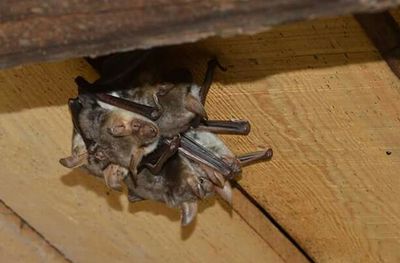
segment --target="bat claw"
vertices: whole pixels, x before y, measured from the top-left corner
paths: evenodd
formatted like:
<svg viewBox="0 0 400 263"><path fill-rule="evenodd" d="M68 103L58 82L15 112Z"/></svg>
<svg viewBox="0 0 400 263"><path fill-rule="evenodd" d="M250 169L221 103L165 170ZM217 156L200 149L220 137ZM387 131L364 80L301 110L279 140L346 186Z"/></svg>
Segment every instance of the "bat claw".
<svg viewBox="0 0 400 263"><path fill-rule="evenodd" d="M223 188L215 187L215 191L221 196L221 198L231 205L232 203L232 189L231 185L229 181L225 181Z"/></svg>
<svg viewBox="0 0 400 263"><path fill-rule="evenodd" d="M194 219L196 217L197 213L198 206L196 201L194 202L185 202L181 204L181 224L182 226L186 226L190 224Z"/></svg>
<svg viewBox="0 0 400 263"><path fill-rule="evenodd" d="M249 153L241 156L239 156L238 160L239 160L241 167L246 166L256 162L262 161L266 161L271 160L271 159L273 156L273 151L270 147L269 149L261 151Z"/></svg>

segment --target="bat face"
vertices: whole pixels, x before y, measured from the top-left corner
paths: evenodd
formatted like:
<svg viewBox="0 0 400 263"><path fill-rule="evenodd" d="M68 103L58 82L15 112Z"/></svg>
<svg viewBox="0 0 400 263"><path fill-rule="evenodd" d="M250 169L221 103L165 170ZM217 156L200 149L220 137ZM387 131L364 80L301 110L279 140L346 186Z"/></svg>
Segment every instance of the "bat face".
<svg viewBox="0 0 400 263"><path fill-rule="evenodd" d="M206 115L205 110L200 98L200 87L194 84L170 84L153 85L145 85L141 87L135 87L134 89L125 91L118 92L118 96L134 102L150 106L158 107L162 110L162 114L159 119L155 121L160 130L160 134L163 136L171 137L187 130L190 126L192 120L197 116L205 117Z"/></svg>
<svg viewBox="0 0 400 263"><path fill-rule="evenodd" d="M135 143L135 144L140 146L149 144L157 140L159 136L159 130L156 124L149 120L137 114L128 112L123 110L116 110L108 113L103 124L100 128L103 134L107 132L114 137L121 137L130 136Z"/></svg>
<svg viewBox="0 0 400 263"><path fill-rule="evenodd" d="M136 183L128 182L132 179L127 176L127 184L129 191L129 200L133 201L144 200L153 200L165 203L171 207L177 207L181 209L182 225L187 225L195 218L197 211L197 201L210 196L214 194L214 186L202 169L194 164L184 157L177 154L166 162L159 175L152 175L147 169L142 170L136 177Z"/></svg>

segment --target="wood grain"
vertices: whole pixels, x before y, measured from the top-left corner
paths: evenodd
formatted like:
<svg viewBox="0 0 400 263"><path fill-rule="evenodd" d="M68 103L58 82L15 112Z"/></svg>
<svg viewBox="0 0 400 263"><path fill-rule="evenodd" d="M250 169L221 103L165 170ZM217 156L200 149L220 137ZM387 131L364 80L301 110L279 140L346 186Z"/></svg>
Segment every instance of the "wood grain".
<svg viewBox="0 0 400 263"><path fill-rule="evenodd" d="M400 174L400 83L352 17L306 22L276 28L268 32L249 37L238 37L224 40L215 38L186 47L187 64L197 65L197 76L202 75L205 61L199 63L196 50L205 50L216 53L222 64L228 67L227 73L218 73L208 101L207 108L210 118L248 118L252 125L252 131L248 137L223 137L236 153L244 153L264 146L272 146L275 152L272 162L247 168L240 183L299 243L318 262L400 262L400 204L399 200Z"/></svg>
<svg viewBox="0 0 400 263"><path fill-rule="evenodd" d="M4 204L5 203L0 202L0 262L24 262L28 263L33 262L70 262L53 247L41 236L24 221Z"/></svg>
<svg viewBox="0 0 400 263"><path fill-rule="evenodd" d="M166 1L162 0L142 1L116 0L112 1L102 0L88 0L84 1L72 0L57 2L50 0L2 0L0 4L0 67L6 67L39 60L52 60L71 57L105 54L117 51L189 42L215 35L228 35L257 32L268 29L271 25L275 25L287 22L324 16L340 15L356 12L375 11L399 5L400 0L345 0L331 0L327 1L311 0L255 0L251 1L231 0L182 0Z"/></svg>
<svg viewBox="0 0 400 263"><path fill-rule="evenodd" d="M258 223L257 227L249 226L245 219L223 203L213 199L202 203L196 223L188 228L181 228L178 211L167 208L162 204L147 202L128 204L126 195L107 191L103 182L78 170L70 171L62 167L58 162L59 158L68 154L70 145L71 123L66 103L67 99L75 95L74 78L79 73L92 80L97 77L84 60L72 60L63 62L33 65L11 70L0 71L0 146L2 150L0 162L2 169L0 191L1 198L68 258L75 262L283 262L289 258L296 262L307 262L290 243L286 242L268 221L262 221L262 215L256 210L252 212ZM246 200L235 192L235 202L245 207ZM277 244L272 240L268 237L278 238Z"/></svg>

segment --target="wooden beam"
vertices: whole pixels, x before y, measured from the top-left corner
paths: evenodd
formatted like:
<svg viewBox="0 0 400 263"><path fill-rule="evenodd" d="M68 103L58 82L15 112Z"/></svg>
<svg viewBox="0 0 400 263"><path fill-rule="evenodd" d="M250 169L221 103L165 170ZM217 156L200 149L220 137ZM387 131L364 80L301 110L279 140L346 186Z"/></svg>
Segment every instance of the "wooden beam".
<svg viewBox="0 0 400 263"><path fill-rule="evenodd" d="M400 78L400 27L392 16L389 12L381 12L383 13L369 14L361 14L355 15L355 17L362 27L367 35L374 44L379 51L381 55L385 60L390 68L397 77Z"/></svg>
<svg viewBox="0 0 400 263"><path fill-rule="evenodd" d="M202 38L215 35L225 36L242 33L253 33L267 29L271 26L287 22L324 16L340 15L355 12L375 11L385 9L399 4L400 0L385 0L381 1L369 0L364 1L352 0L331 0L327 1L311 0L273 0L269 1L261 0L246 1L236 0L206 0L202 1L188 0L162 1L163 0L140 1L116 0L112 1L100 0L54 2L50 0L2 0L0 4L0 67L7 67L34 61L62 59L71 57L106 54L111 52L196 41Z"/></svg>

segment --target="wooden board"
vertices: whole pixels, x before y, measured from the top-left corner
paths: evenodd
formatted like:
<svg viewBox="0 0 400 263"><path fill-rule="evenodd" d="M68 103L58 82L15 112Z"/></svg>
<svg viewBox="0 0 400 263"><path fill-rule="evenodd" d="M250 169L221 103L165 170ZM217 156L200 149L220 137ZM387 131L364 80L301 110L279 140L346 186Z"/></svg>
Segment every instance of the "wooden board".
<svg viewBox="0 0 400 263"><path fill-rule="evenodd" d="M58 250L53 247L41 236L24 221L3 203L0 203L0 262L24 262L28 263L33 262L69 262Z"/></svg>
<svg viewBox="0 0 400 263"><path fill-rule="evenodd" d="M170 209L161 204L150 202L127 204L126 195L107 191L103 182L78 170L70 171L59 164L58 159L68 154L70 145L71 123L66 103L68 98L75 95L74 77L80 73L90 80L97 77L84 60L73 60L64 62L28 66L17 69L0 71L0 146L2 150L0 162L2 169L0 191L0 198L40 233L67 258L74 262L262 262L306 262L305 258L242 196L236 191L234 195L235 202L240 206L234 211L225 204L214 199L203 203L200 208L200 213L195 224L185 228L180 227L178 210ZM251 211L253 220L250 224L235 211Z"/></svg>
<svg viewBox="0 0 400 263"><path fill-rule="evenodd" d="M166 1L162 0L140 1L114 0L91 0L81 1L71 0L60 3L49 0L1 0L0 5L0 67L12 66L27 62L103 54L125 50L188 42L215 35L230 35L244 33L252 33L267 29L272 25L303 19L309 19L317 17L348 14L352 12L371 12L399 5L400 0L345 0L332 0L328 1L312 0L254 0L250 1L234 0L174 0Z"/></svg>
<svg viewBox="0 0 400 263"><path fill-rule="evenodd" d="M216 38L186 47L188 64L205 65L196 59L197 49L216 53L223 64L228 67L228 72L218 74L207 104L210 118L244 118L250 120L253 128L249 136L240 138L226 136L225 141L239 154L265 145L272 146L275 152L273 161L246 169L240 184L284 227L317 262L400 262L400 210L399 201L400 177L400 84L353 18L346 18L306 22L276 28L268 32L249 37L240 37L223 40ZM198 66L198 75L202 74L205 68Z"/></svg>

